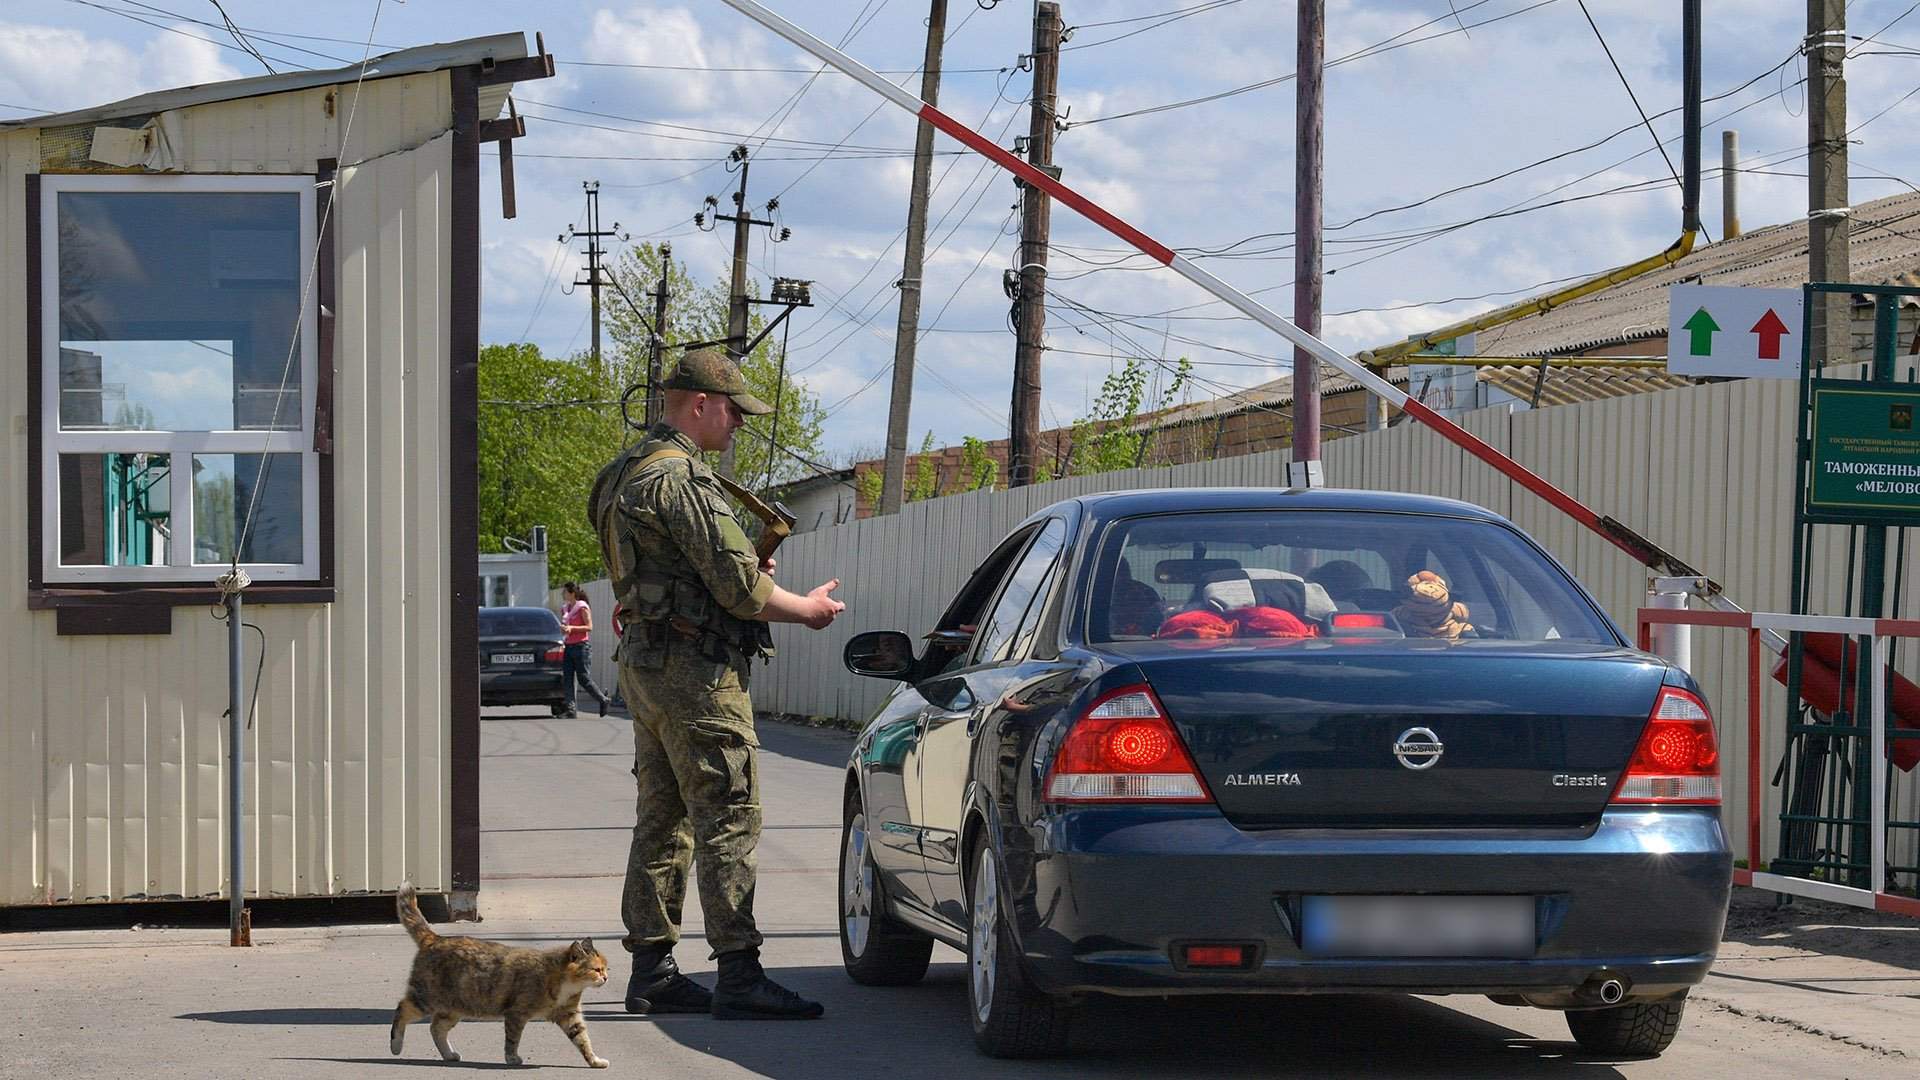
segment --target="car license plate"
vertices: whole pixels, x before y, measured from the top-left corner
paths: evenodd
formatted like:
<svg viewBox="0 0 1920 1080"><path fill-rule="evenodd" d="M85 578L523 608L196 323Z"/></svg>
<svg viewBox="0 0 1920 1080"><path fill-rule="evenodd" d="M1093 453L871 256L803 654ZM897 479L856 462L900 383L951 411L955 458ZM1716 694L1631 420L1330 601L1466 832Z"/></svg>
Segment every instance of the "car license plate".
<svg viewBox="0 0 1920 1080"><path fill-rule="evenodd" d="M492 654L491 661L496 664L530 664L534 662L534 653L503 653L501 654Z"/></svg>
<svg viewBox="0 0 1920 1080"><path fill-rule="evenodd" d="M1303 898L1302 946L1309 955L1387 957L1529 957L1536 952L1536 899L1530 896L1426 896L1308 896Z"/></svg>

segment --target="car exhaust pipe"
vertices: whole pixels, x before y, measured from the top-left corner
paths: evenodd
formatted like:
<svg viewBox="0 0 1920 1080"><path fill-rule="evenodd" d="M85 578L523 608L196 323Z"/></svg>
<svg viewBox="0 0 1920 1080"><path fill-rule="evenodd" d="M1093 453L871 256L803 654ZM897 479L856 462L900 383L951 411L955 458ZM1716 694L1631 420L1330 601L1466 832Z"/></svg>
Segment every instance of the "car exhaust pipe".
<svg viewBox="0 0 1920 1080"><path fill-rule="evenodd" d="M1575 995L1580 1000L1605 1006L1617 1005L1624 999L1629 988L1629 980L1625 977L1614 973L1600 972L1592 976L1576 990Z"/></svg>

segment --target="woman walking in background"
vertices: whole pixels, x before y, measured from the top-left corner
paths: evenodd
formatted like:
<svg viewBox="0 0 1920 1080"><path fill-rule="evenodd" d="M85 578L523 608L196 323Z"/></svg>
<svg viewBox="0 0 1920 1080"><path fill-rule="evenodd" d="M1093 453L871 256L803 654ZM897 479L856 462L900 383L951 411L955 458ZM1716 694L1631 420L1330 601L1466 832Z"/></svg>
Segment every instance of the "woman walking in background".
<svg viewBox="0 0 1920 1080"><path fill-rule="evenodd" d="M600 717L608 715L609 698L593 681L590 673L592 616L583 588L572 580L563 585L564 602L561 619L565 633L564 643L563 684L566 706L560 718L573 718L578 716L575 706L576 682L598 701Z"/></svg>

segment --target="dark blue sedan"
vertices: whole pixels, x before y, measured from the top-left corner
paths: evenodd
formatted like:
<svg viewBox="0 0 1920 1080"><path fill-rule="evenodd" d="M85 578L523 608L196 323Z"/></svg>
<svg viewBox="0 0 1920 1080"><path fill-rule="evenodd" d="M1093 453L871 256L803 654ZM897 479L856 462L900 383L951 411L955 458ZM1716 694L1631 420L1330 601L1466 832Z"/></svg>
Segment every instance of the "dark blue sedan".
<svg viewBox="0 0 1920 1080"><path fill-rule="evenodd" d="M856 982L905 985L922 977L936 939L968 953L971 1022L980 1049L997 1057L1035 1056L1062 1050L1076 1001L1089 994L1477 993L1506 1004L1564 1010L1574 1038L1593 1053L1656 1055L1674 1038L1688 993L1713 963L1731 888L1713 720L1688 674L1635 648L1563 568L1507 520L1473 505L1434 498L1345 491L1175 490L1089 496L1052 505L1021 524L977 570L921 644L894 630L859 634L845 649L848 669L900 684L864 729L847 771L840 889L843 962Z"/></svg>

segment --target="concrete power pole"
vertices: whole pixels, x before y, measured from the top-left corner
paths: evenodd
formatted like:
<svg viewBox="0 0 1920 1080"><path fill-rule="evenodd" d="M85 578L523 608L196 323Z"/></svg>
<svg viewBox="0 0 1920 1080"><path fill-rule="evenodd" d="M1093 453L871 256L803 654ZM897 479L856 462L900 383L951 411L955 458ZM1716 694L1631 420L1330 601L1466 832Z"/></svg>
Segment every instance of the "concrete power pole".
<svg viewBox="0 0 1920 1080"><path fill-rule="evenodd" d="M878 514L896 514L902 505L922 288L924 248L932 160L933 126L923 118L918 124L906 239L905 262L901 279L895 355L883 477ZM929 13L921 96L926 103L937 106L947 7L946 0L932 0Z"/></svg>
<svg viewBox="0 0 1920 1080"><path fill-rule="evenodd" d="M1032 482L1038 453L1046 262L1050 232L1050 196L1028 186L1023 189L1017 324L1018 338L1013 384L1008 465L1008 487L1022 486ZM1060 40L1062 25L1058 3L1037 3L1032 60L1034 84L1027 152L1030 165L1058 176L1052 165Z"/></svg>
<svg viewBox="0 0 1920 1080"><path fill-rule="evenodd" d="M1845 30L1846 0L1808 0L1808 104L1810 280L1817 282L1845 282L1850 280L1848 217L1848 155L1846 139L1846 96L1843 64L1847 42ZM1848 354L1850 330L1849 297L1839 293L1817 294L1808 313L1810 361L1815 367Z"/></svg>
<svg viewBox="0 0 1920 1080"><path fill-rule="evenodd" d="M1321 328L1322 282L1322 232L1324 0L1301 0L1298 5L1296 103L1296 181L1295 324L1318 337ZM1321 459L1321 407L1317 363L1310 353L1295 347L1292 382L1293 412L1291 460L1298 466ZM1311 467L1299 467L1290 478L1292 485L1305 486L1311 483Z"/></svg>
<svg viewBox="0 0 1920 1080"><path fill-rule="evenodd" d="M663 358L666 345L668 304L672 249L671 243L662 243L659 249L661 269L658 287L654 292L655 316L649 351L647 394L646 401L646 423L649 428L660 422L663 410L663 396L660 386L663 375Z"/></svg>

